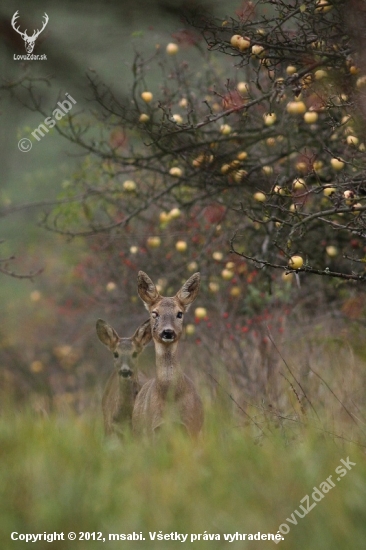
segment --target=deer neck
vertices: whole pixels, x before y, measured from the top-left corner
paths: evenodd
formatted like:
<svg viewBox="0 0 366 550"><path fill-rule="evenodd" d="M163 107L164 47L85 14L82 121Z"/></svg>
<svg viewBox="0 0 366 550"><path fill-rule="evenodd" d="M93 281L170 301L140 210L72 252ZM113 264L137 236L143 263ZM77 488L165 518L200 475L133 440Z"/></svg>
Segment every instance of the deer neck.
<svg viewBox="0 0 366 550"><path fill-rule="evenodd" d="M183 373L180 366L178 358L178 342L167 345L155 341L156 365L157 372L156 373L156 379L159 385L168 386L178 384L183 377Z"/></svg>
<svg viewBox="0 0 366 550"><path fill-rule="evenodd" d="M138 384L137 379L133 376L129 378L124 378L121 376L119 376L119 396L120 402L126 407L132 409L135 397L138 391Z"/></svg>

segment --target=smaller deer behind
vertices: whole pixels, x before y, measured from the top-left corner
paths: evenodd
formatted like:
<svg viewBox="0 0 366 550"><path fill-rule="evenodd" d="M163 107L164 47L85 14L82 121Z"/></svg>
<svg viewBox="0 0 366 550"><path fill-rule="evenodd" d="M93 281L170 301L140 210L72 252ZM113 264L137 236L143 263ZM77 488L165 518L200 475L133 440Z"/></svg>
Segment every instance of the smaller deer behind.
<svg viewBox="0 0 366 550"><path fill-rule="evenodd" d="M113 353L115 370L110 376L107 382L102 399L102 406L104 421L105 434L108 435L116 434L118 437L122 437L124 431L131 427L131 422L133 409L136 397L142 385L140 379L137 367L137 360L139 355L152 338L151 331L150 320L146 321L140 326L136 330L133 336L128 338L121 338L114 329L107 323L99 318L96 324L96 330L100 341Z"/></svg>
<svg viewBox="0 0 366 550"><path fill-rule="evenodd" d="M196 437L200 433L203 423L203 408L201 400L190 378L183 372L178 357L178 345L183 329L183 320L184 314L195 299L198 293L200 284L200 274L196 273L188 279L174 297L164 297L160 295L153 282L144 272L140 271L138 275L138 292L150 314L151 330L156 352L156 377L144 384L136 399L132 420L133 429L135 433L145 433L153 437L157 430L166 422L182 425L191 437Z"/></svg>

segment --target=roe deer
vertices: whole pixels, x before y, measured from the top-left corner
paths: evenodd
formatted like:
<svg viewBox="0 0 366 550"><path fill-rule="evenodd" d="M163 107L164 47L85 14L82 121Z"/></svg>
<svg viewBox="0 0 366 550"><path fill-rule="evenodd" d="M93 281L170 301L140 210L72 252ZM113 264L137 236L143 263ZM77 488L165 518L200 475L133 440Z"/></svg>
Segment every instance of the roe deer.
<svg viewBox="0 0 366 550"><path fill-rule="evenodd" d="M140 271L138 275L138 293L150 314L152 338L154 342L156 355L156 377L143 385L136 399L132 419L132 425L135 433L146 433L151 436L155 436L155 431L167 422L173 422L182 425L191 437L195 437L199 434L203 424L203 408L201 400L191 380L183 373L177 357L177 349L183 326L183 315L198 294L200 283L200 274L196 273L188 279L174 297L164 297L160 295L153 282L144 272Z"/></svg>
<svg viewBox="0 0 366 550"><path fill-rule="evenodd" d="M108 379L103 395L102 404L105 434L108 435L115 434L121 436L126 427L131 427L132 412L136 396L141 388L141 384L137 370L137 358L143 349L150 341L152 337L151 332L150 320L146 321L140 326L136 330L133 336L128 338L120 338L117 333L111 326L101 319L97 320L96 327L97 334L100 340L114 355L114 365L115 369Z"/></svg>

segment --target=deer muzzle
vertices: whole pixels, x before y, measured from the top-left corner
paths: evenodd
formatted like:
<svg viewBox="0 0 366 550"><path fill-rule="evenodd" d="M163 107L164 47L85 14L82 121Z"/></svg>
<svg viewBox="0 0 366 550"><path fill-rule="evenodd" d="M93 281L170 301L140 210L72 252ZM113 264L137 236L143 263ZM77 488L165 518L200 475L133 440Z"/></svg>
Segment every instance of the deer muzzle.
<svg viewBox="0 0 366 550"><path fill-rule="evenodd" d="M120 376L124 378L128 378L132 376L132 370L127 366L129 365L123 365L119 370L118 372L119 376Z"/></svg>
<svg viewBox="0 0 366 550"><path fill-rule="evenodd" d="M162 331L160 335L161 340L165 343L170 343L174 342L176 338L176 334L174 330L170 329L166 329Z"/></svg>

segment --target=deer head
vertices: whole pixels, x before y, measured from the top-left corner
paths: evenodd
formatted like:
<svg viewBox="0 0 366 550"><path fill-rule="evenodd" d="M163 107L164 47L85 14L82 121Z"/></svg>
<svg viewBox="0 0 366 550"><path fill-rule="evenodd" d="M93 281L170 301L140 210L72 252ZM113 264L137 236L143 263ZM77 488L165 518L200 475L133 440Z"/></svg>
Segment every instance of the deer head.
<svg viewBox="0 0 366 550"><path fill-rule="evenodd" d="M200 273L193 274L184 284L174 297L164 297L160 295L155 285L149 277L142 270L138 274L138 291L139 295L150 314L152 335L155 342L168 345L178 341L182 333L184 314L195 299L198 293L200 285Z"/></svg>
<svg viewBox="0 0 366 550"><path fill-rule="evenodd" d="M39 35L44 29L49 21L49 17L45 12L44 16L44 22L42 28L39 30L34 30L33 35L28 37L27 33L27 29L22 33L19 28L16 27L16 21L19 16L19 9L14 14L11 23L14 30L20 34L22 38L25 42L25 46L27 53L32 53L34 48L35 42Z"/></svg>
<svg viewBox="0 0 366 550"><path fill-rule="evenodd" d="M128 338L120 338L114 328L104 321L99 318L96 325L97 334L101 342L113 353L114 359L114 365L118 375L124 378L129 378L133 376L135 368L136 360L138 356L151 339L151 330L149 320L137 328L133 336Z"/></svg>

